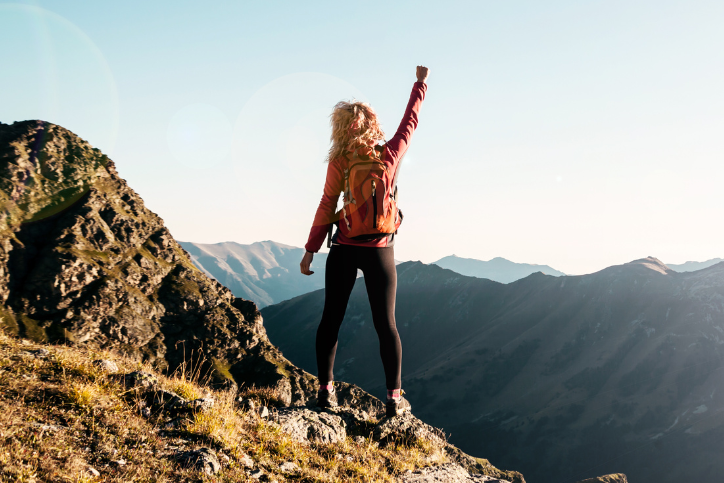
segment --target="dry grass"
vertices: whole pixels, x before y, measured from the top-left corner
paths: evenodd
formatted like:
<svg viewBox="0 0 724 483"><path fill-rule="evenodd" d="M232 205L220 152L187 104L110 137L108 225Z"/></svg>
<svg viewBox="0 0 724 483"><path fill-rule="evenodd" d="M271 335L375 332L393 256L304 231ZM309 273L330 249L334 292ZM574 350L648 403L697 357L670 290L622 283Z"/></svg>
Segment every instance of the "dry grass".
<svg viewBox="0 0 724 483"><path fill-rule="evenodd" d="M283 407L284 403L281 397L272 388L264 387L259 388L253 385L246 388L242 387L238 393L238 397L246 399L250 399L268 407Z"/></svg>
<svg viewBox="0 0 724 483"><path fill-rule="evenodd" d="M171 391L188 400L193 400L202 397L197 385L176 375L175 375L164 385L166 389Z"/></svg>
<svg viewBox="0 0 724 483"><path fill-rule="evenodd" d="M234 482L254 481L242 463L247 454L272 480L307 482L393 482L402 472L444 461L440 448L425 443L380 447L368 437L361 443L351 437L339 444L306 444L295 442L275 425L237 407L234 399L239 395L270 406L276 405L280 399L272 390L250 387L236 393L229 391L211 391L199 373L178 371L169 377L157 374L161 386L186 398L213 397L216 403L210 411L193 413L173 429L166 429L169 418L160 414L145 418L140 415L141 402L115 379L93 365L92 361L99 358L114 359L122 373L138 370L153 372L152 368L118 356L85 349L62 346L41 346L6 336L0 330L0 481L36 481L87 482L93 481L154 482L190 481ZM180 467L175 458L178 451L204 446L216 450L223 469L213 477ZM294 462L300 469L284 475L278 467L285 462ZM49 349L50 357L38 358L26 353L41 348ZM91 475L91 468L101 473L100 478Z"/></svg>

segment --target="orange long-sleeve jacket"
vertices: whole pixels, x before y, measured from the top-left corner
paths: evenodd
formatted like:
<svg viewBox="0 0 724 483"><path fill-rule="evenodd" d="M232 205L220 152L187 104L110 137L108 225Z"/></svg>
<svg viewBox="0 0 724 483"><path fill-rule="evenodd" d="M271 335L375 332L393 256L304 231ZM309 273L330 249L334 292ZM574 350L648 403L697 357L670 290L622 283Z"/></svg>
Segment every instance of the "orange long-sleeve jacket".
<svg viewBox="0 0 724 483"><path fill-rule="evenodd" d="M312 227L305 247L307 251L316 253L322 245L331 224L338 221L336 210L337 202L344 189L344 174L341 160L331 160L328 164L326 179L323 194L315 215ZM388 172L393 173L389 180L390 186L386 186L389 193L395 188L391 185L395 182L400 161L407 150L413 133L418 124L418 116L427 88L426 83L416 82L413 87L408 104L401 122L394 136L386 144L383 160L388 166ZM359 241L345 237L341 232L337 231L334 238L334 243L370 247L388 247L393 243L394 235L389 236L369 241Z"/></svg>

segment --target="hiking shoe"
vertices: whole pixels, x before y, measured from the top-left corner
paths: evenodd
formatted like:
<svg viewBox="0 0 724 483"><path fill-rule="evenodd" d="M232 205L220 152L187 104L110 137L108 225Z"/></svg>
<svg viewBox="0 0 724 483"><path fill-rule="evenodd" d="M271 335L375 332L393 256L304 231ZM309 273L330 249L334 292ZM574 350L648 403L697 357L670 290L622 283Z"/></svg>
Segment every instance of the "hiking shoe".
<svg viewBox="0 0 724 483"><path fill-rule="evenodd" d="M331 392L325 389L318 390L318 394L316 406L320 408L333 408L338 406L337 399L336 390Z"/></svg>
<svg viewBox="0 0 724 483"><path fill-rule="evenodd" d="M406 412L411 412L411 404L403 397L404 391L401 391L399 399L391 398L387 398L386 409L386 417L392 417L404 414Z"/></svg>

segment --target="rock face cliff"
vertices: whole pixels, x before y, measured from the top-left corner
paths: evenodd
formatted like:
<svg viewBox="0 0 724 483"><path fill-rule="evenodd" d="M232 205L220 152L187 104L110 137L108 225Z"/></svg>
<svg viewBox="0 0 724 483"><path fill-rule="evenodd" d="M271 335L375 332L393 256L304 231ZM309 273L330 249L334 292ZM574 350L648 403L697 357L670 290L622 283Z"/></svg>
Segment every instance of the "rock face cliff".
<svg viewBox="0 0 724 483"><path fill-rule="evenodd" d="M635 482L720 481L724 466L717 455L724 450L724 394L721 387L724 353L724 262L696 272L676 273L655 258L645 258L588 275L553 277L537 273L507 285L461 275L435 266L414 262L399 264L396 318L403 344L403 383L418 417L451 433L451 442L472 454L483 454L498 464L519 469L532 481L556 483L581 479L592 474L623 471ZM375 393L384 381L365 285L356 283L339 337L335 375ZM303 368L314 367L313 358L295 348L312 343L325 298L320 290L262 310L269 338L296 364Z"/></svg>
<svg viewBox="0 0 724 483"><path fill-rule="evenodd" d="M252 380L261 385L279 386L289 402L304 403L313 378L289 363L268 340L255 304L233 296L229 290L200 272L164 226L162 219L145 207L141 198L118 176L113 162L80 138L62 127L35 120L0 126L0 294L2 326L11 333L39 341L64 340L115 349L172 370L193 357L211 370L215 382L233 384L234 380Z"/></svg>

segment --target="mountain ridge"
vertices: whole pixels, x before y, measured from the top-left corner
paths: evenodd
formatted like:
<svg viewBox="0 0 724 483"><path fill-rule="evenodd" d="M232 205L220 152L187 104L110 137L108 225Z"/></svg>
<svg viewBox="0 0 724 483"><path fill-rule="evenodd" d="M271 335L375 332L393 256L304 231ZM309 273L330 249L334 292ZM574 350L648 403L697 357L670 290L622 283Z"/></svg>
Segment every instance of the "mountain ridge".
<svg viewBox="0 0 724 483"><path fill-rule="evenodd" d="M555 276L561 276L565 274L547 265L530 264L513 262L501 257L496 257L488 261L484 261L476 259L459 257L454 254L443 258L432 263L443 268L449 269L466 276L473 276L479 278L485 278L503 283L510 283L538 271Z"/></svg>
<svg viewBox="0 0 724 483"><path fill-rule="evenodd" d="M409 262L398 266L397 323L403 343L403 384L419 414L452 434L451 440L467 451L481 451L522 470L531 480L544 482L575 481L593 466L603 472L624 471L633 481L672 482L685 478L714 482L724 468L705 470L721 445L711 445L710 440L724 434L724 417L717 415L724 407L724 397L716 391L716 376L724 367L724 262L696 272L677 273L652 256L584 275L555 277L537 273L507 284L462 275L435 265ZM376 358L376 343L363 283L354 288L339 338L337 376L374 392L381 391L382 368ZM270 339L294 362L313 372L314 355L297 349L313 343L313 334L321 314L323 295L320 290L262 310ZM480 435L493 435L502 445L487 444ZM611 460L615 467L600 466L602 460ZM569 461L566 471L560 471L562 461ZM293 337L295 346L286 342L285 337Z"/></svg>
<svg viewBox="0 0 724 483"><path fill-rule="evenodd" d="M253 301L261 308L293 297L303 293L324 287L324 271L327 253L317 253L312 263L312 268L318 277L301 277L298 271L298 265L304 253L304 249L268 240L249 244L242 244L235 242L224 242L212 244L204 244L192 242L178 242L189 253L194 264L206 274L222 283L236 295Z"/></svg>
<svg viewBox="0 0 724 483"><path fill-rule="evenodd" d="M702 262L692 261L688 261L684 263L680 264L667 264L671 269L680 272L684 272L697 271L719 263L724 262L724 259L720 258L714 258Z"/></svg>

